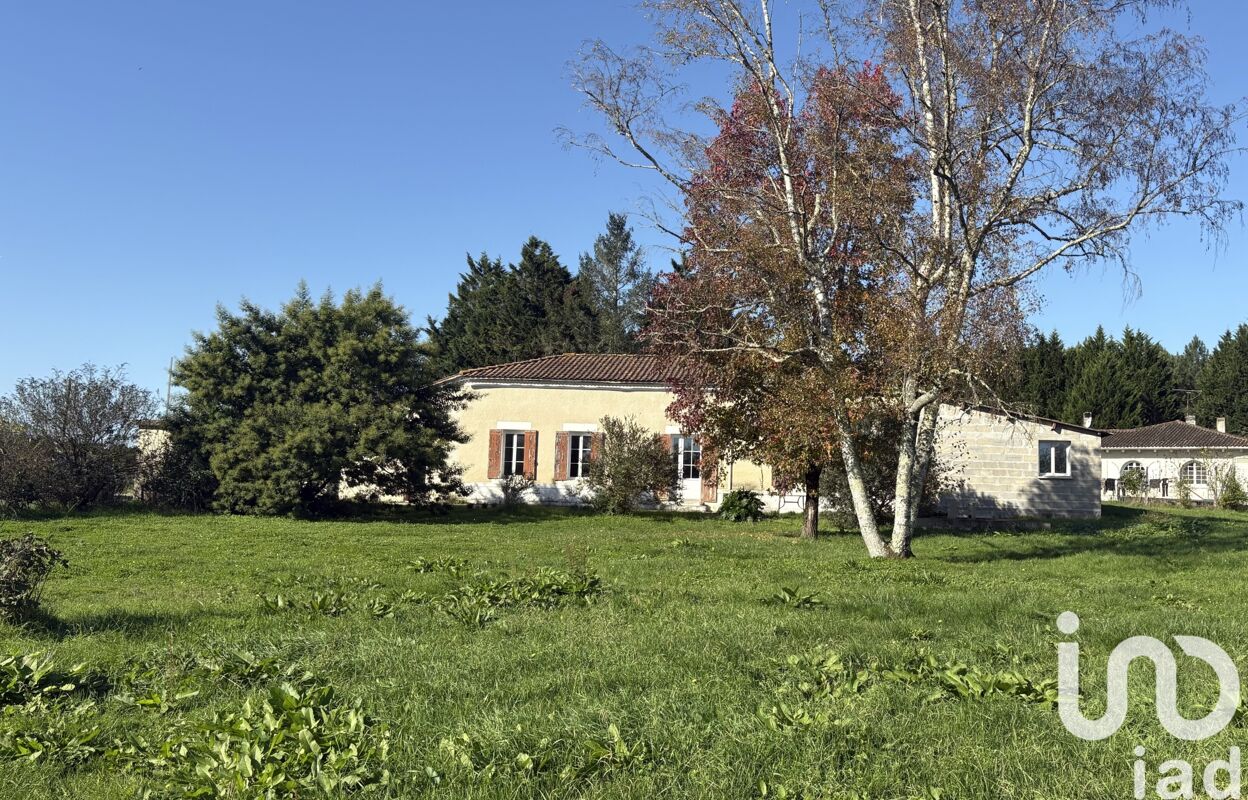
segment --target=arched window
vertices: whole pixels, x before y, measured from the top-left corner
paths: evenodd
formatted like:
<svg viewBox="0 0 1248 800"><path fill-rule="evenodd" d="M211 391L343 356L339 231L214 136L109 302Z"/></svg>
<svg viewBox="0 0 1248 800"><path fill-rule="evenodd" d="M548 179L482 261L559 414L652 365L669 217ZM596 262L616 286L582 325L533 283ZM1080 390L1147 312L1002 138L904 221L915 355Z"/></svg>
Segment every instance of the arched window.
<svg viewBox="0 0 1248 800"><path fill-rule="evenodd" d="M1120 468L1120 477L1124 477L1131 472L1138 472L1142 478L1147 478L1147 471L1140 461L1129 461Z"/></svg>
<svg viewBox="0 0 1248 800"><path fill-rule="evenodd" d="M1196 461L1189 461L1181 467L1180 472L1181 479L1194 486L1206 486L1208 483L1208 476L1207 469L1205 465Z"/></svg>

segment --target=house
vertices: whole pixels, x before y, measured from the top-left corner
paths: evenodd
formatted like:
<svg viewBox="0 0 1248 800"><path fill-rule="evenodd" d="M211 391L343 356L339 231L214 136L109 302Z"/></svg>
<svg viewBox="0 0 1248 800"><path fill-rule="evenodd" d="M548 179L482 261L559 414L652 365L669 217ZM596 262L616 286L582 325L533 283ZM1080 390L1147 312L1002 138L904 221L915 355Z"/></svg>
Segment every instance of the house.
<svg viewBox="0 0 1248 800"><path fill-rule="evenodd" d="M1132 472L1140 475L1139 497L1158 499L1180 499L1180 481L1189 488L1191 501L1214 502L1221 480L1233 467L1241 480L1248 477L1248 438L1226 433L1225 418L1218 418L1215 430L1197 425L1195 417L1190 415L1184 420L1169 421L1139 428L1109 431L1102 445L1102 462L1103 493L1106 498L1120 498L1129 495L1122 476Z"/></svg>
<svg viewBox="0 0 1248 800"><path fill-rule="evenodd" d="M678 363L652 355L564 354L465 370L444 380L468 390L474 398L459 413L458 422L470 438L455 449L451 457L462 468L470 502L489 503L501 500L500 482L510 474L526 474L535 480L534 497L538 502L574 504L584 501L580 480L593 453L599 422L604 416L629 417L666 438L677 457L684 506L715 507L726 492L741 488L762 492L772 510L799 511L803 497L777 491L769 466L748 461L714 462L697 437L668 418L666 410L674 398L669 382L681 375ZM1047 419L1010 414L983 407L961 408L945 404L940 410L936 450L949 488L941 495L938 510L954 518L1034 517L1097 517L1101 510L1101 470L1099 450L1101 431Z"/></svg>

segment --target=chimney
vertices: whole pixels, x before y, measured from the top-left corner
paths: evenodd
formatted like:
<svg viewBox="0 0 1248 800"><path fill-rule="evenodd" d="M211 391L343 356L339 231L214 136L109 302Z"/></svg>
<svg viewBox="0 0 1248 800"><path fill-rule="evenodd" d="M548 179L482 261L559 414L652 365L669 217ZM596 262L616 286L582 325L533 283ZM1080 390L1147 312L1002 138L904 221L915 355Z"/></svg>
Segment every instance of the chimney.
<svg viewBox="0 0 1248 800"><path fill-rule="evenodd" d="M1083 427L1087 428L1091 428L1093 421L1093 416L1091 412L1085 412L1083 416Z"/></svg>
<svg viewBox="0 0 1248 800"><path fill-rule="evenodd" d="M1216 420L1216 430L1220 433L1226 433L1226 417L1218 417Z"/></svg>
<svg viewBox="0 0 1248 800"><path fill-rule="evenodd" d="M1194 414L1186 414L1186 420L1187 424L1196 425L1196 418Z"/></svg>

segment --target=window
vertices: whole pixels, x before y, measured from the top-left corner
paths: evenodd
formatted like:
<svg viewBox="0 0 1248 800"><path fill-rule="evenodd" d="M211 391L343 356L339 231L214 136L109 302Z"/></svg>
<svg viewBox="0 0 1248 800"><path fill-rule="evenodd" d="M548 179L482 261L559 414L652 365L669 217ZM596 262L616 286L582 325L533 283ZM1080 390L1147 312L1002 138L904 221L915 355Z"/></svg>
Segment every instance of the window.
<svg viewBox="0 0 1248 800"><path fill-rule="evenodd" d="M701 449L699 444L692 436L679 436L676 441L676 445L679 461L680 478L688 480L700 478L700 469Z"/></svg>
<svg viewBox="0 0 1248 800"><path fill-rule="evenodd" d="M1189 461L1181 467L1180 472L1181 479L1194 486L1208 486L1208 473L1207 468L1204 464L1194 461Z"/></svg>
<svg viewBox="0 0 1248 800"><path fill-rule="evenodd" d="M569 462L567 474L569 478L583 478L587 476L592 444L592 434L571 434L568 440L568 454Z"/></svg>
<svg viewBox="0 0 1248 800"><path fill-rule="evenodd" d="M1053 476L1070 476L1069 450L1070 442L1048 441L1041 441L1039 445L1039 473L1040 477Z"/></svg>
<svg viewBox="0 0 1248 800"><path fill-rule="evenodd" d="M504 434L504 439L502 469L503 476L524 475L525 455L525 432L509 432Z"/></svg>
<svg viewBox="0 0 1248 800"><path fill-rule="evenodd" d="M1143 478L1147 478L1147 471L1140 461L1129 461L1120 468L1120 477L1124 477L1129 473L1134 472L1139 474Z"/></svg>

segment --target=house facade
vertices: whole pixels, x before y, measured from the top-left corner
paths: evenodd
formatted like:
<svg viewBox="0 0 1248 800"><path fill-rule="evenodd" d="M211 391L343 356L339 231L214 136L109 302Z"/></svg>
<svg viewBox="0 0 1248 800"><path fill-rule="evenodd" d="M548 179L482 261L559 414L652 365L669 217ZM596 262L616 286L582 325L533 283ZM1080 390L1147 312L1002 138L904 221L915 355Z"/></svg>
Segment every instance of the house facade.
<svg viewBox="0 0 1248 800"><path fill-rule="evenodd" d="M1225 419L1218 419L1216 430L1199 426L1190 415L1186 421L1170 421L1140 428L1109 431L1102 444L1102 488L1105 499L1149 499L1180 500L1181 486L1186 488L1193 502L1215 502L1223 478L1233 469L1242 484L1248 476L1248 438L1228 434L1225 430ZM1135 480L1123 481L1130 472L1138 476Z"/></svg>
<svg viewBox="0 0 1248 800"><path fill-rule="evenodd" d="M677 457L684 506L715 508L726 492L746 488L761 493L772 511L799 511L804 500L800 494L778 492L769 466L748 461L722 462L704 448L698 437L667 418L667 408L675 398L668 383L679 376L679 365L651 355L566 354L466 370L444 380L469 391L473 399L459 413L458 422L470 438L452 453L470 491L469 502L494 503L502 499L501 482L510 474L524 474L534 479L533 500L546 503L578 504L585 500L581 479L593 453L602 417L633 417L639 424L663 436ZM1097 517L1101 509L1100 431L1040 418L1009 415L986 408L962 408L946 405L941 407L936 447L949 489L940 496L939 511L955 518L1064 517Z"/></svg>

